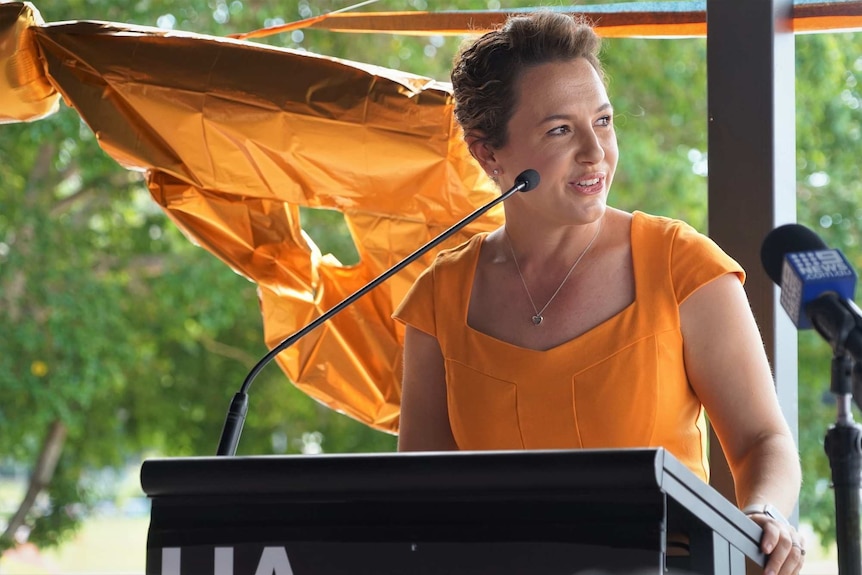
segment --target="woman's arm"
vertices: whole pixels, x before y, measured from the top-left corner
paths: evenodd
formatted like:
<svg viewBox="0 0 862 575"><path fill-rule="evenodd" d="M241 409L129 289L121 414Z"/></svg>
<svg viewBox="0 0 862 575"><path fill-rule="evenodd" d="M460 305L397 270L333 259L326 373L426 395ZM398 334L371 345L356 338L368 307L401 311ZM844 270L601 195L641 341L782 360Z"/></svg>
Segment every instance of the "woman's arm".
<svg viewBox="0 0 862 575"><path fill-rule="evenodd" d="M449 424L445 375L444 360L436 338L408 325L406 329L404 352L404 366L398 446L398 451L434 451L458 449Z"/></svg>
<svg viewBox="0 0 862 575"><path fill-rule="evenodd" d="M727 274L698 289L680 307L686 369L690 382L705 407L733 474L739 508L757 504L771 504L788 517L797 501L801 480L799 456L790 431L779 406L770 369L761 338L743 288L736 276ZM801 549L792 549L800 542L794 530L761 514L751 517L765 529L761 543L764 552L772 554L767 569L777 573L796 573L801 565Z"/></svg>

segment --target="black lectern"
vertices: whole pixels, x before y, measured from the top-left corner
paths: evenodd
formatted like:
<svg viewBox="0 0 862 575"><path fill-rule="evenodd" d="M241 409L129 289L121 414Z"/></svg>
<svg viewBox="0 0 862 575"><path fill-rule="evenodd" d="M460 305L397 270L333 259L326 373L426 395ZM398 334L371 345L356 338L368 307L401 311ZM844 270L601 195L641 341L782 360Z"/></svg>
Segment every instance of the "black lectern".
<svg viewBox="0 0 862 575"><path fill-rule="evenodd" d="M146 460L142 466L141 483L153 506L147 546L146 575L423 575L427 574L562 575L603 572L630 575L676 573L744 575L746 556L762 566L766 558L758 549L761 529L663 449L627 450L530 451L188 458Z"/></svg>

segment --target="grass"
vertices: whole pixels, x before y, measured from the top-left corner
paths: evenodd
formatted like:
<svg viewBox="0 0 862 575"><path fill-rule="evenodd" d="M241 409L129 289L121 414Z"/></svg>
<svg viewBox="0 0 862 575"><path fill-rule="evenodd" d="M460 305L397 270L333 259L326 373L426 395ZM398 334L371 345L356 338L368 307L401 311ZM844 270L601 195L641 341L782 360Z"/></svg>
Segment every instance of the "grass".
<svg viewBox="0 0 862 575"><path fill-rule="evenodd" d="M93 518L87 521L74 539L57 548L39 552L28 545L12 553L7 553L0 560L0 572L4 575L104 575L143 574L145 570L146 540L149 517L126 517L104 516Z"/></svg>

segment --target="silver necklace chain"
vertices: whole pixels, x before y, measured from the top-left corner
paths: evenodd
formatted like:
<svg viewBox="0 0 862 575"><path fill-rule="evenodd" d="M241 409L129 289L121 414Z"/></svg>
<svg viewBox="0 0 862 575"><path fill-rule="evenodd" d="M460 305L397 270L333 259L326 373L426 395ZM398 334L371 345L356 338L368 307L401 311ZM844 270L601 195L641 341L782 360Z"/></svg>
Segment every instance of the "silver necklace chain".
<svg viewBox="0 0 862 575"><path fill-rule="evenodd" d="M533 307L535 314L532 318L532 323L537 326L541 324L543 320L543 313L559 293L579 263L590 249L594 242L598 236L602 226L600 221L597 229L593 237L572 265L562 281L545 305L539 310L536 306L530 292L524 277L521 271L520 266L515 253L511 239L504 226L504 230L516 268L531 305Z"/></svg>

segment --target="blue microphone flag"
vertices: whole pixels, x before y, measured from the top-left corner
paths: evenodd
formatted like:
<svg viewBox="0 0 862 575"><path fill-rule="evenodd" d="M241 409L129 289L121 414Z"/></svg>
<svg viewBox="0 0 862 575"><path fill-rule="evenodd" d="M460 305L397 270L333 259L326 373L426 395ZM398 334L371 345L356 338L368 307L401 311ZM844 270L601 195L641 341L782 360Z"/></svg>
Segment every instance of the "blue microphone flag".
<svg viewBox="0 0 862 575"><path fill-rule="evenodd" d="M780 303L798 329L808 329L813 326L805 313L805 306L819 296L829 292L835 292L843 299L854 299L857 275L841 251L833 249L786 253L782 270Z"/></svg>

